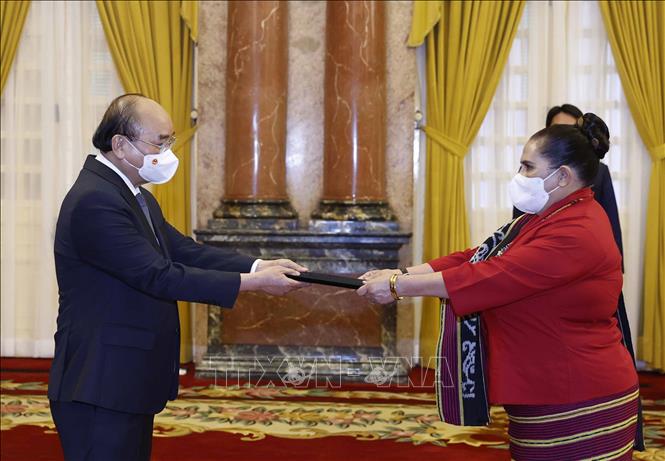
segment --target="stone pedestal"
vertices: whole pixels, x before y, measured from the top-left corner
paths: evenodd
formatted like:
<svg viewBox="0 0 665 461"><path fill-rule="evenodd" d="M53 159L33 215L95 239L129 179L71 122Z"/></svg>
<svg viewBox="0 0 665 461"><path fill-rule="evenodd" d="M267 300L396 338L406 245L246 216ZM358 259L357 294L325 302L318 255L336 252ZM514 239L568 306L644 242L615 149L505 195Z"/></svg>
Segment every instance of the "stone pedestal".
<svg viewBox="0 0 665 461"><path fill-rule="evenodd" d="M381 376L396 380L405 377L408 371L396 352L396 304L382 306L371 304L356 295L354 290L312 285L283 297L275 297L259 293L243 293L232 310L208 306L208 352L196 366L200 375L231 375L243 377L276 374L286 381L294 379L294 371L311 379L317 377L332 382L346 380L376 380ZM308 267L313 271L357 276L371 269L398 266L398 249L409 240L409 234L397 231L394 222L385 227L375 223L373 228L357 229L352 233L343 232L344 221L328 227L319 222L319 229L274 231L245 229L236 230L214 229L213 219L208 229L197 232L198 240L207 244L230 248L263 259L290 258Z"/></svg>
<svg viewBox="0 0 665 461"><path fill-rule="evenodd" d="M222 200L222 205L213 213L214 219L210 220L208 228L216 230L227 229L240 229L244 228L273 230L284 229L296 229L298 225L298 216L288 200Z"/></svg>
<svg viewBox="0 0 665 461"><path fill-rule="evenodd" d="M362 222L377 221L386 223L395 221L395 217L388 203L384 201L364 201L342 200L324 200L320 202L318 209L313 212L311 216L313 222L310 222L310 226L316 226L316 222L323 221L351 221Z"/></svg>

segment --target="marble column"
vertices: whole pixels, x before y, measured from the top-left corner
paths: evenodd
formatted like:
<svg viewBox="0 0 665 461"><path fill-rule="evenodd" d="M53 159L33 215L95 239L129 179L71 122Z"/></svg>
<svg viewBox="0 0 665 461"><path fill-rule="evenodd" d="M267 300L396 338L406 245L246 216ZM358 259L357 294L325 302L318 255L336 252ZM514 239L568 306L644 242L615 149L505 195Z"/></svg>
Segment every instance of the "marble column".
<svg viewBox="0 0 665 461"><path fill-rule="evenodd" d="M395 219L386 201L385 188L386 93L385 3L380 1L327 1L324 119L324 192L319 208L312 214L314 228L320 226L320 220L344 221L390 221Z"/></svg>
<svg viewBox="0 0 665 461"><path fill-rule="evenodd" d="M286 169L285 162L288 67L288 2L272 1L228 2L226 96L226 139L225 192L221 206L214 213L213 227L230 228L293 228L297 226L297 214L290 204L286 189Z"/></svg>
<svg viewBox="0 0 665 461"><path fill-rule="evenodd" d="M409 242L411 224L414 84L416 80L415 51L406 47L404 40L410 28L412 1L385 2L386 40L386 137L385 144L386 196L400 220L402 230L387 229L383 221L326 221L331 225L338 224L335 233L325 228L308 228L306 220L300 219L301 228L270 230L249 227L216 229L214 222L206 225L225 190L224 166L236 152L224 152L225 145L227 34L227 2L201 2L199 55L200 59L199 90L198 174L197 179L199 227L195 233L200 242L233 250L262 259L288 257L318 272L354 276L371 269L411 265ZM392 374L390 379L408 375L409 363L400 364L393 375L393 363L413 356L414 352L403 347L413 344L414 332L413 308L404 300L397 305L377 306L363 301L351 290L313 285L280 298L260 293L241 293L233 309L205 306L195 310L196 365L197 375L212 376L269 376L276 374L292 384L289 364L333 384L341 377L344 381L375 382L376 372ZM286 166L287 192L294 207L307 221L323 196L324 132L326 1L294 1L289 3L289 69ZM352 232L341 231L339 227L348 225ZM353 232L361 224L365 226L361 232Z"/></svg>

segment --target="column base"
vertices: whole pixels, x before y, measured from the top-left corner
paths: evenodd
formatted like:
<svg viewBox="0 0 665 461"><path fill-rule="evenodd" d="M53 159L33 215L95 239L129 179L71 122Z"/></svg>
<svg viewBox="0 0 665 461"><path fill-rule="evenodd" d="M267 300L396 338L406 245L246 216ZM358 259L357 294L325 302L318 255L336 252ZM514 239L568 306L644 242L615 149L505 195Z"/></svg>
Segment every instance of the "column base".
<svg viewBox="0 0 665 461"><path fill-rule="evenodd" d="M395 221L396 218L387 202L379 201L364 201L366 202L357 201L321 200L318 209L312 213L311 217L314 221L318 220L333 221Z"/></svg>
<svg viewBox="0 0 665 461"><path fill-rule="evenodd" d="M240 347L234 349L227 346L222 353L207 353L196 366L196 376L204 378L238 379L250 381L266 380L275 385L293 385L322 386L329 388L339 387L348 382L356 383L361 382L378 385L408 384L408 375L411 366L403 358L391 356L387 357L368 348L364 351L347 348L336 348L340 350L348 349L344 355L335 355L335 348L306 348L294 346L287 347L253 346L250 354L243 354Z"/></svg>
<svg viewBox="0 0 665 461"><path fill-rule="evenodd" d="M214 218L209 220L209 228L215 230L240 229L264 229L269 230L298 229L298 215L288 200L223 200L220 206L213 214Z"/></svg>
<svg viewBox="0 0 665 461"><path fill-rule="evenodd" d="M375 234L395 232L399 232L400 228L398 221L361 221L339 220L329 220L313 219L309 221L309 230L313 232L355 234Z"/></svg>

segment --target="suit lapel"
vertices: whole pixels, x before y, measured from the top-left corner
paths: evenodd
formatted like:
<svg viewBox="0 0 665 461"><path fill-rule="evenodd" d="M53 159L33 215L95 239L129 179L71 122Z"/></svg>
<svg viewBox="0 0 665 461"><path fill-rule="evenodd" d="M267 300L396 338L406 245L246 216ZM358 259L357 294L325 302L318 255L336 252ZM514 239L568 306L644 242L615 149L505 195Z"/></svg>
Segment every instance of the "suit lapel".
<svg viewBox="0 0 665 461"><path fill-rule="evenodd" d="M152 230L145 216L140 207L136 198L127 186L121 177L115 172L100 162L96 160L93 155L89 155L85 160L84 168L94 173L115 185L123 198L128 204L140 222L140 230L160 253L162 249L155 239L155 235ZM156 226L154 232L158 232ZM159 239L163 244L163 239Z"/></svg>

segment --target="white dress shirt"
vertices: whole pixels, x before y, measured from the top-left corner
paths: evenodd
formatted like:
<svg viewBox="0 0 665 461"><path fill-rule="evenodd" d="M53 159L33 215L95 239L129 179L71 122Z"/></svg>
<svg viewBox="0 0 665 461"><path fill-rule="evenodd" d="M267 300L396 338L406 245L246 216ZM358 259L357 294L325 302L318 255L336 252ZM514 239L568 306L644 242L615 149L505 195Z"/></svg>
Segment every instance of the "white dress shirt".
<svg viewBox="0 0 665 461"><path fill-rule="evenodd" d="M132 192L134 196L138 195L140 192L139 188L133 184L125 174L121 171L110 161L102 154L98 153L95 158L97 160L115 172L122 179Z"/></svg>

